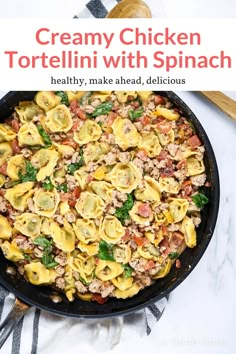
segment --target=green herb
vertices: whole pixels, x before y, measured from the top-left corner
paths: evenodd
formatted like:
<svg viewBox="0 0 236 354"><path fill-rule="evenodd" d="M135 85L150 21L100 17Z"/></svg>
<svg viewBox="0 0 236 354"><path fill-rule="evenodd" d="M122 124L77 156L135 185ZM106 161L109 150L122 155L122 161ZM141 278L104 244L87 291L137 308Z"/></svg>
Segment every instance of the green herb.
<svg viewBox="0 0 236 354"><path fill-rule="evenodd" d="M47 148L51 146L52 144L52 142L49 135L47 133L40 124L39 126L38 124L37 128L39 133L42 137L45 145L44 146L43 148Z"/></svg>
<svg viewBox="0 0 236 354"><path fill-rule="evenodd" d="M51 191L54 187L54 185L53 185L49 176L47 176L42 183L43 188L49 191Z"/></svg>
<svg viewBox="0 0 236 354"><path fill-rule="evenodd" d="M47 268L53 268L59 264L55 261L54 262L54 258L52 254L45 252L44 253L42 259L42 261L43 265Z"/></svg>
<svg viewBox="0 0 236 354"><path fill-rule="evenodd" d="M63 91L56 91L55 94L61 98L61 103L67 105L65 106L69 106L69 100L67 94Z"/></svg>
<svg viewBox="0 0 236 354"><path fill-rule="evenodd" d="M116 209L115 214L115 215L121 222L123 225L125 220L130 219L129 211L132 209L134 203L133 196L130 194L129 194L126 201L124 203L122 207Z"/></svg>
<svg viewBox="0 0 236 354"><path fill-rule="evenodd" d="M192 195L192 199L196 206L201 209L202 208L203 208L205 204L207 204L209 200L208 199L203 193L199 193L197 194L193 196Z"/></svg>
<svg viewBox="0 0 236 354"><path fill-rule="evenodd" d="M140 108L136 110L130 110L128 111L128 115L131 121L135 121L136 119L141 117L144 111L144 109L142 108Z"/></svg>
<svg viewBox="0 0 236 354"><path fill-rule="evenodd" d="M90 284L91 283L86 282L81 276L79 276L79 280L80 280L82 284L86 286Z"/></svg>
<svg viewBox="0 0 236 354"><path fill-rule="evenodd" d="M88 99L93 93L93 91L90 91L88 92L83 96L79 99L79 104L81 105L85 104L87 100L88 100L88 103L88 104L92 103L90 101L92 100L89 100Z"/></svg>
<svg viewBox="0 0 236 354"><path fill-rule="evenodd" d="M44 236L40 236L36 238L35 237L34 244L42 247L45 249L45 248L47 249L51 248L52 244L52 241L51 241L45 237Z"/></svg>
<svg viewBox="0 0 236 354"><path fill-rule="evenodd" d="M103 260L114 261L115 261L113 254L114 245L112 244L108 244L106 241L102 240L99 244L99 250L98 257Z"/></svg>
<svg viewBox="0 0 236 354"><path fill-rule="evenodd" d="M62 191L66 193L67 191L68 193L68 187L66 183L59 185L56 187L58 191Z"/></svg>
<svg viewBox="0 0 236 354"><path fill-rule="evenodd" d="M174 259L179 257L179 253L176 252L172 252L168 254L168 255L170 259Z"/></svg>
<svg viewBox="0 0 236 354"><path fill-rule="evenodd" d="M102 129L103 123L103 122L99 122L97 123Z"/></svg>
<svg viewBox="0 0 236 354"><path fill-rule="evenodd" d="M32 260L30 256L28 254L24 253L23 255L24 257L27 261L31 261Z"/></svg>
<svg viewBox="0 0 236 354"><path fill-rule="evenodd" d="M122 266L124 269L123 275L124 273L124 278L128 278L131 277L132 274L134 270L129 264L122 264Z"/></svg>
<svg viewBox="0 0 236 354"><path fill-rule="evenodd" d="M36 181L36 176L38 172L38 169L34 167L31 163L32 162L26 161L25 173L24 176L20 170L18 174L20 181L21 182Z"/></svg>
<svg viewBox="0 0 236 354"><path fill-rule="evenodd" d="M52 240L48 240L47 238L43 236L39 236L34 240L34 244L39 246L43 247L44 251L42 258L42 262L45 267L48 268L52 268L58 265L59 264L55 261L54 260L54 256L51 254L52 250Z"/></svg>
<svg viewBox="0 0 236 354"><path fill-rule="evenodd" d="M110 112L113 106L113 103L109 102L103 102L103 103L96 107L94 111L91 116L93 117L97 117L97 116L106 114Z"/></svg>
<svg viewBox="0 0 236 354"><path fill-rule="evenodd" d="M84 165L84 160L83 151L81 148L80 153L80 158L79 162L75 163L72 163L67 166L67 173L71 175L73 175L75 172L77 170Z"/></svg>

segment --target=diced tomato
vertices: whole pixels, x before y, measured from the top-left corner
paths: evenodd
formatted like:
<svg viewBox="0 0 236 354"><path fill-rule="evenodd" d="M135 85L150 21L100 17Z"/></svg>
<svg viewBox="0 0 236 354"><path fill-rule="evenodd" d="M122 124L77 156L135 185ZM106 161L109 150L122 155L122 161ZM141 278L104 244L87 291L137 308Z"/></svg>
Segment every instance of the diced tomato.
<svg viewBox="0 0 236 354"><path fill-rule="evenodd" d="M114 112L110 112L109 116L108 117L107 125L110 126L111 126L118 115L118 113Z"/></svg>
<svg viewBox="0 0 236 354"><path fill-rule="evenodd" d="M181 132L181 129L184 133L184 136L187 137L191 137L193 135L193 131L190 125L188 124L184 124L186 123L182 124L179 126Z"/></svg>
<svg viewBox="0 0 236 354"><path fill-rule="evenodd" d="M155 124L159 124L161 122L167 121L166 120L163 116L159 116L151 121L153 122L151 123Z"/></svg>
<svg viewBox="0 0 236 354"><path fill-rule="evenodd" d="M127 98L127 102L133 101L134 100L134 96L130 95L128 95Z"/></svg>
<svg viewBox="0 0 236 354"><path fill-rule="evenodd" d="M177 232L173 232L170 242L170 246L174 246L175 248L180 246L183 241L184 237L182 233L175 231Z"/></svg>
<svg viewBox="0 0 236 354"><path fill-rule="evenodd" d="M150 208L149 204L145 203L142 203L138 208L138 212L140 216L145 217L149 217L151 215L152 211L151 206Z"/></svg>
<svg viewBox="0 0 236 354"><path fill-rule="evenodd" d="M193 136L189 138L187 142L188 142L188 144L192 147L190 148L195 148L199 146L201 146L201 142L197 135L193 135Z"/></svg>
<svg viewBox="0 0 236 354"><path fill-rule="evenodd" d="M6 193L5 190L4 190L0 188L0 196L4 197L5 193Z"/></svg>
<svg viewBox="0 0 236 354"><path fill-rule="evenodd" d="M167 229L165 225L162 225L161 227L163 235L167 235Z"/></svg>
<svg viewBox="0 0 236 354"><path fill-rule="evenodd" d="M93 176L91 175L92 174L88 175L86 180L88 181L86 182L90 182L94 180Z"/></svg>
<svg viewBox="0 0 236 354"><path fill-rule="evenodd" d="M20 124L18 120L17 119L13 119L11 123L11 125L14 131L17 132L18 132L20 128Z"/></svg>
<svg viewBox="0 0 236 354"><path fill-rule="evenodd" d="M164 237L164 238L160 243L159 245L161 249L162 247L166 249L163 249L162 253L163 255L167 255L171 252L170 251L169 241L167 237Z"/></svg>
<svg viewBox="0 0 236 354"><path fill-rule="evenodd" d="M86 120L87 118L86 114L82 109L78 108L77 107L74 113L82 120Z"/></svg>
<svg viewBox="0 0 236 354"><path fill-rule="evenodd" d="M78 101L76 100L72 100L70 104L70 108L73 113L77 107L78 109Z"/></svg>
<svg viewBox="0 0 236 354"><path fill-rule="evenodd" d="M171 164L167 159L166 168L163 169L161 175L162 178L171 177L174 175L174 171L172 163L172 162L171 160Z"/></svg>
<svg viewBox="0 0 236 354"><path fill-rule="evenodd" d="M156 95L154 98L154 103L157 105L164 105L166 102L165 98L159 95Z"/></svg>
<svg viewBox="0 0 236 354"><path fill-rule="evenodd" d="M66 145L70 146L74 149L76 149L76 148L78 144L72 139L66 139L61 142L62 145Z"/></svg>
<svg viewBox="0 0 236 354"><path fill-rule="evenodd" d="M176 166L176 167L178 170L185 169L185 168L187 165L187 160L183 160L179 161L177 165Z"/></svg>
<svg viewBox="0 0 236 354"><path fill-rule="evenodd" d="M7 166L8 164L6 160L0 167L0 174L2 174L6 176L7 176Z"/></svg>
<svg viewBox="0 0 236 354"><path fill-rule="evenodd" d="M94 293L92 297L92 300L98 302L100 304L104 304L108 299L108 297L104 297L104 298L98 293Z"/></svg>
<svg viewBox="0 0 236 354"><path fill-rule="evenodd" d="M153 260L149 260L146 264L145 266L145 270L148 270L156 267L156 265Z"/></svg>
<svg viewBox="0 0 236 354"><path fill-rule="evenodd" d="M143 149L141 149L137 152L136 156L143 161L146 161L148 157L148 156L147 152Z"/></svg>
<svg viewBox="0 0 236 354"><path fill-rule="evenodd" d="M80 122L78 119L75 121L74 122L72 128L73 131L76 131L78 129Z"/></svg>
<svg viewBox="0 0 236 354"><path fill-rule="evenodd" d="M17 154L21 152L21 150L19 146L18 141L19 140L15 139L11 141L11 146L13 150L13 152Z"/></svg>
<svg viewBox="0 0 236 354"><path fill-rule="evenodd" d="M76 186L72 192L72 198L77 199L79 198L81 193L81 189L77 186L77 188Z"/></svg>
<svg viewBox="0 0 236 354"><path fill-rule="evenodd" d="M143 237L133 236L133 238L135 242L138 246L143 246L146 241L147 240Z"/></svg>
<svg viewBox="0 0 236 354"><path fill-rule="evenodd" d="M131 101L131 106L136 109L136 107L137 109L140 105L139 101L133 101L132 103Z"/></svg>
<svg viewBox="0 0 236 354"><path fill-rule="evenodd" d="M176 268L179 268L177 269L181 268L181 263L179 259L178 258L175 262Z"/></svg>
<svg viewBox="0 0 236 354"><path fill-rule="evenodd" d="M151 122L151 118L147 116L142 117L140 118L140 122L145 126L150 124Z"/></svg>
<svg viewBox="0 0 236 354"><path fill-rule="evenodd" d="M190 180L185 180L182 184L181 186L182 188L192 184L192 181Z"/></svg>
<svg viewBox="0 0 236 354"><path fill-rule="evenodd" d="M128 229L126 227L125 235L121 238L123 242L124 241L125 242L130 240L130 233Z"/></svg>
<svg viewBox="0 0 236 354"><path fill-rule="evenodd" d="M162 152L157 156L157 159L159 162L166 159L168 155L168 152L164 150L160 151Z"/></svg>
<svg viewBox="0 0 236 354"><path fill-rule="evenodd" d="M157 123L157 128L161 133L166 134L171 130L172 126L170 122L166 122L162 121L162 122Z"/></svg>

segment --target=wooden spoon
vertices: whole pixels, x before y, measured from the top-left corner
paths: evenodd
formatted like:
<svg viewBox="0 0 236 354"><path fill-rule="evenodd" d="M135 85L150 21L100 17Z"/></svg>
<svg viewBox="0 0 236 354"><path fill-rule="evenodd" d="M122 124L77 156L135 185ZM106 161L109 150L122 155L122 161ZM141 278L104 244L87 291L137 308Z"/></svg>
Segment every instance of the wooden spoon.
<svg viewBox="0 0 236 354"><path fill-rule="evenodd" d="M143 1L139 0L124 0L120 2L108 13L109 14L105 17L110 18L151 18L152 16L151 12L149 8Z"/></svg>
<svg viewBox="0 0 236 354"><path fill-rule="evenodd" d="M227 114L230 118L236 121L236 101L227 96L221 92L217 91L201 91L199 92L203 95L213 103L222 111Z"/></svg>

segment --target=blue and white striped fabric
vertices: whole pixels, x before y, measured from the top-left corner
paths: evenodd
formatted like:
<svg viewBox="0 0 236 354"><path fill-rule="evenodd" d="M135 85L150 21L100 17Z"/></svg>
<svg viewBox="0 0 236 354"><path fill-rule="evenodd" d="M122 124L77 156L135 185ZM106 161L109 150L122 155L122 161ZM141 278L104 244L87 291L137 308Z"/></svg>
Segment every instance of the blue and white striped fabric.
<svg viewBox="0 0 236 354"><path fill-rule="evenodd" d="M22 318L9 338L6 342L1 350L1 354L63 354L68 352L71 354L84 353L95 353L109 351L116 345L122 341L135 340L135 336L149 335L153 326L159 321L164 311L169 298L164 298L145 309L129 315L102 320L79 320L59 317L33 308L28 311L26 315ZM79 14L75 14L73 18L104 18L107 14L120 0L90 0ZM14 301L14 297L7 290L0 286L0 321L4 320Z"/></svg>

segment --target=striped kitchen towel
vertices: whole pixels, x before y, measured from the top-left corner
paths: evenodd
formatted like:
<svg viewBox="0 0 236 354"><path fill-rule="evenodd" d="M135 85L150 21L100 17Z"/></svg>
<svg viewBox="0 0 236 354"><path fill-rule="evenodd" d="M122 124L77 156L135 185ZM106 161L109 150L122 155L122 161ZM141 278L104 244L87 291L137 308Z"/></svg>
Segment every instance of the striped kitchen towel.
<svg viewBox="0 0 236 354"><path fill-rule="evenodd" d="M147 307L145 310L141 310L129 315L99 320L91 320L64 318L53 315L37 309L31 308L27 313L20 321L6 342L1 350L1 354L63 354L69 351L70 354L85 353L92 354L111 350L115 346L124 341L135 341L135 338L150 334L152 328L161 317L169 298L167 296L156 303ZM104 18L110 9L114 7L119 0L90 0L84 9L74 16L74 18ZM14 296L0 285L0 321L4 320L14 301ZM152 13L155 17L161 14ZM159 12L161 3L159 2Z"/></svg>

